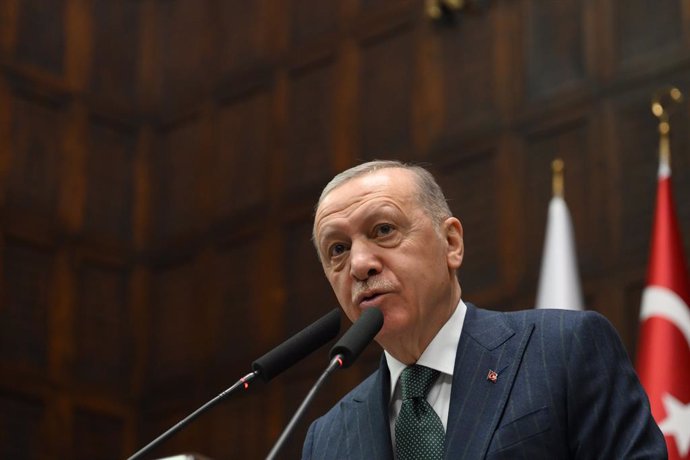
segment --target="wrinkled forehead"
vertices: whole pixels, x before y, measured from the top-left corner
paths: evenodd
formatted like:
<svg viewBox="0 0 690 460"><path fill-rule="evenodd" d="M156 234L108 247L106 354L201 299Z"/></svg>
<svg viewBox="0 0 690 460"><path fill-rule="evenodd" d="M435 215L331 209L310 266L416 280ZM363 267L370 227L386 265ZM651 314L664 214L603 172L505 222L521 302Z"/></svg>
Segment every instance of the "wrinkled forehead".
<svg viewBox="0 0 690 460"><path fill-rule="evenodd" d="M393 202L404 208L418 205L418 186L413 174L405 169L397 168L387 168L361 175L343 182L323 197L316 211L315 216L312 235L315 243L318 229L321 223L330 216L345 213L373 200L381 199Z"/></svg>
<svg viewBox="0 0 690 460"><path fill-rule="evenodd" d="M326 216L345 209L352 205L379 197L383 197L397 201L402 205L411 204L417 194L418 188L413 175L409 171L398 168L387 168L358 176L339 185L324 196L316 211L315 223Z"/></svg>

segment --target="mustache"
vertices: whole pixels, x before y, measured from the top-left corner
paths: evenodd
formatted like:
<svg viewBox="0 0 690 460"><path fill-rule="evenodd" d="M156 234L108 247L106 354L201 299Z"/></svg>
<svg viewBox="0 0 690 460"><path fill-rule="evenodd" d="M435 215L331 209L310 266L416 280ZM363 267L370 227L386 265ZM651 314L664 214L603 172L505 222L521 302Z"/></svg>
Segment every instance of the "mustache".
<svg viewBox="0 0 690 460"><path fill-rule="evenodd" d="M388 280L383 279L379 278L370 278L365 281L358 281L353 285L352 290L352 303L356 302L359 295L367 291L375 291L386 292L394 290L396 287L394 283Z"/></svg>

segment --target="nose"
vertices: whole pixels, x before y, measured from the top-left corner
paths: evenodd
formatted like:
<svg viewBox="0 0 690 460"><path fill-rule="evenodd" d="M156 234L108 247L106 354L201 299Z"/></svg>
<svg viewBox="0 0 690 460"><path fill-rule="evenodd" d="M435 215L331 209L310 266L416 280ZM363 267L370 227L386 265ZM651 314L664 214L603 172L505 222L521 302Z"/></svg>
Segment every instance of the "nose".
<svg viewBox="0 0 690 460"><path fill-rule="evenodd" d="M382 268L382 264L373 246L367 242L359 241L353 241L350 250L350 274L357 280L363 281L377 274L381 273Z"/></svg>

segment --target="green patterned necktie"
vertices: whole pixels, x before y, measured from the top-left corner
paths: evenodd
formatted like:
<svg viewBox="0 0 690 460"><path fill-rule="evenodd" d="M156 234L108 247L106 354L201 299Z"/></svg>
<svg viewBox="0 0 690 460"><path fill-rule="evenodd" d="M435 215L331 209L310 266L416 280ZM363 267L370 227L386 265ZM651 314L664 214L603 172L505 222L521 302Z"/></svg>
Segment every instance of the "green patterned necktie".
<svg viewBox="0 0 690 460"><path fill-rule="evenodd" d="M427 394L439 374L438 371L419 365L413 365L404 369L401 375L400 380L403 402L395 425L396 447L397 459L402 460L424 460L439 459L443 458L444 436L444 428L439 417L426 399Z"/></svg>

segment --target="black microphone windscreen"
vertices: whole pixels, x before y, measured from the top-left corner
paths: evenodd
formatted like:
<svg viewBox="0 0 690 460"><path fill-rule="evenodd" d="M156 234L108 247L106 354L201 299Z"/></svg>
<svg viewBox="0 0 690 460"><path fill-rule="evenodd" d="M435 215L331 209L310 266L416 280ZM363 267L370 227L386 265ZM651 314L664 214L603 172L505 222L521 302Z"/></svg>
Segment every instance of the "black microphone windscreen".
<svg viewBox="0 0 690 460"><path fill-rule="evenodd" d="M383 326L383 315L379 309L373 308L367 308L362 313L360 317L330 350L330 358L332 359L337 355L343 356L342 368L346 368L350 366L363 350L373 339Z"/></svg>
<svg viewBox="0 0 690 460"><path fill-rule="evenodd" d="M264 355L252 363L252 369L258 372L260 377L266 382L270 380L332 339L338 334L340 327L340 310L336 308Z"/></svg>

